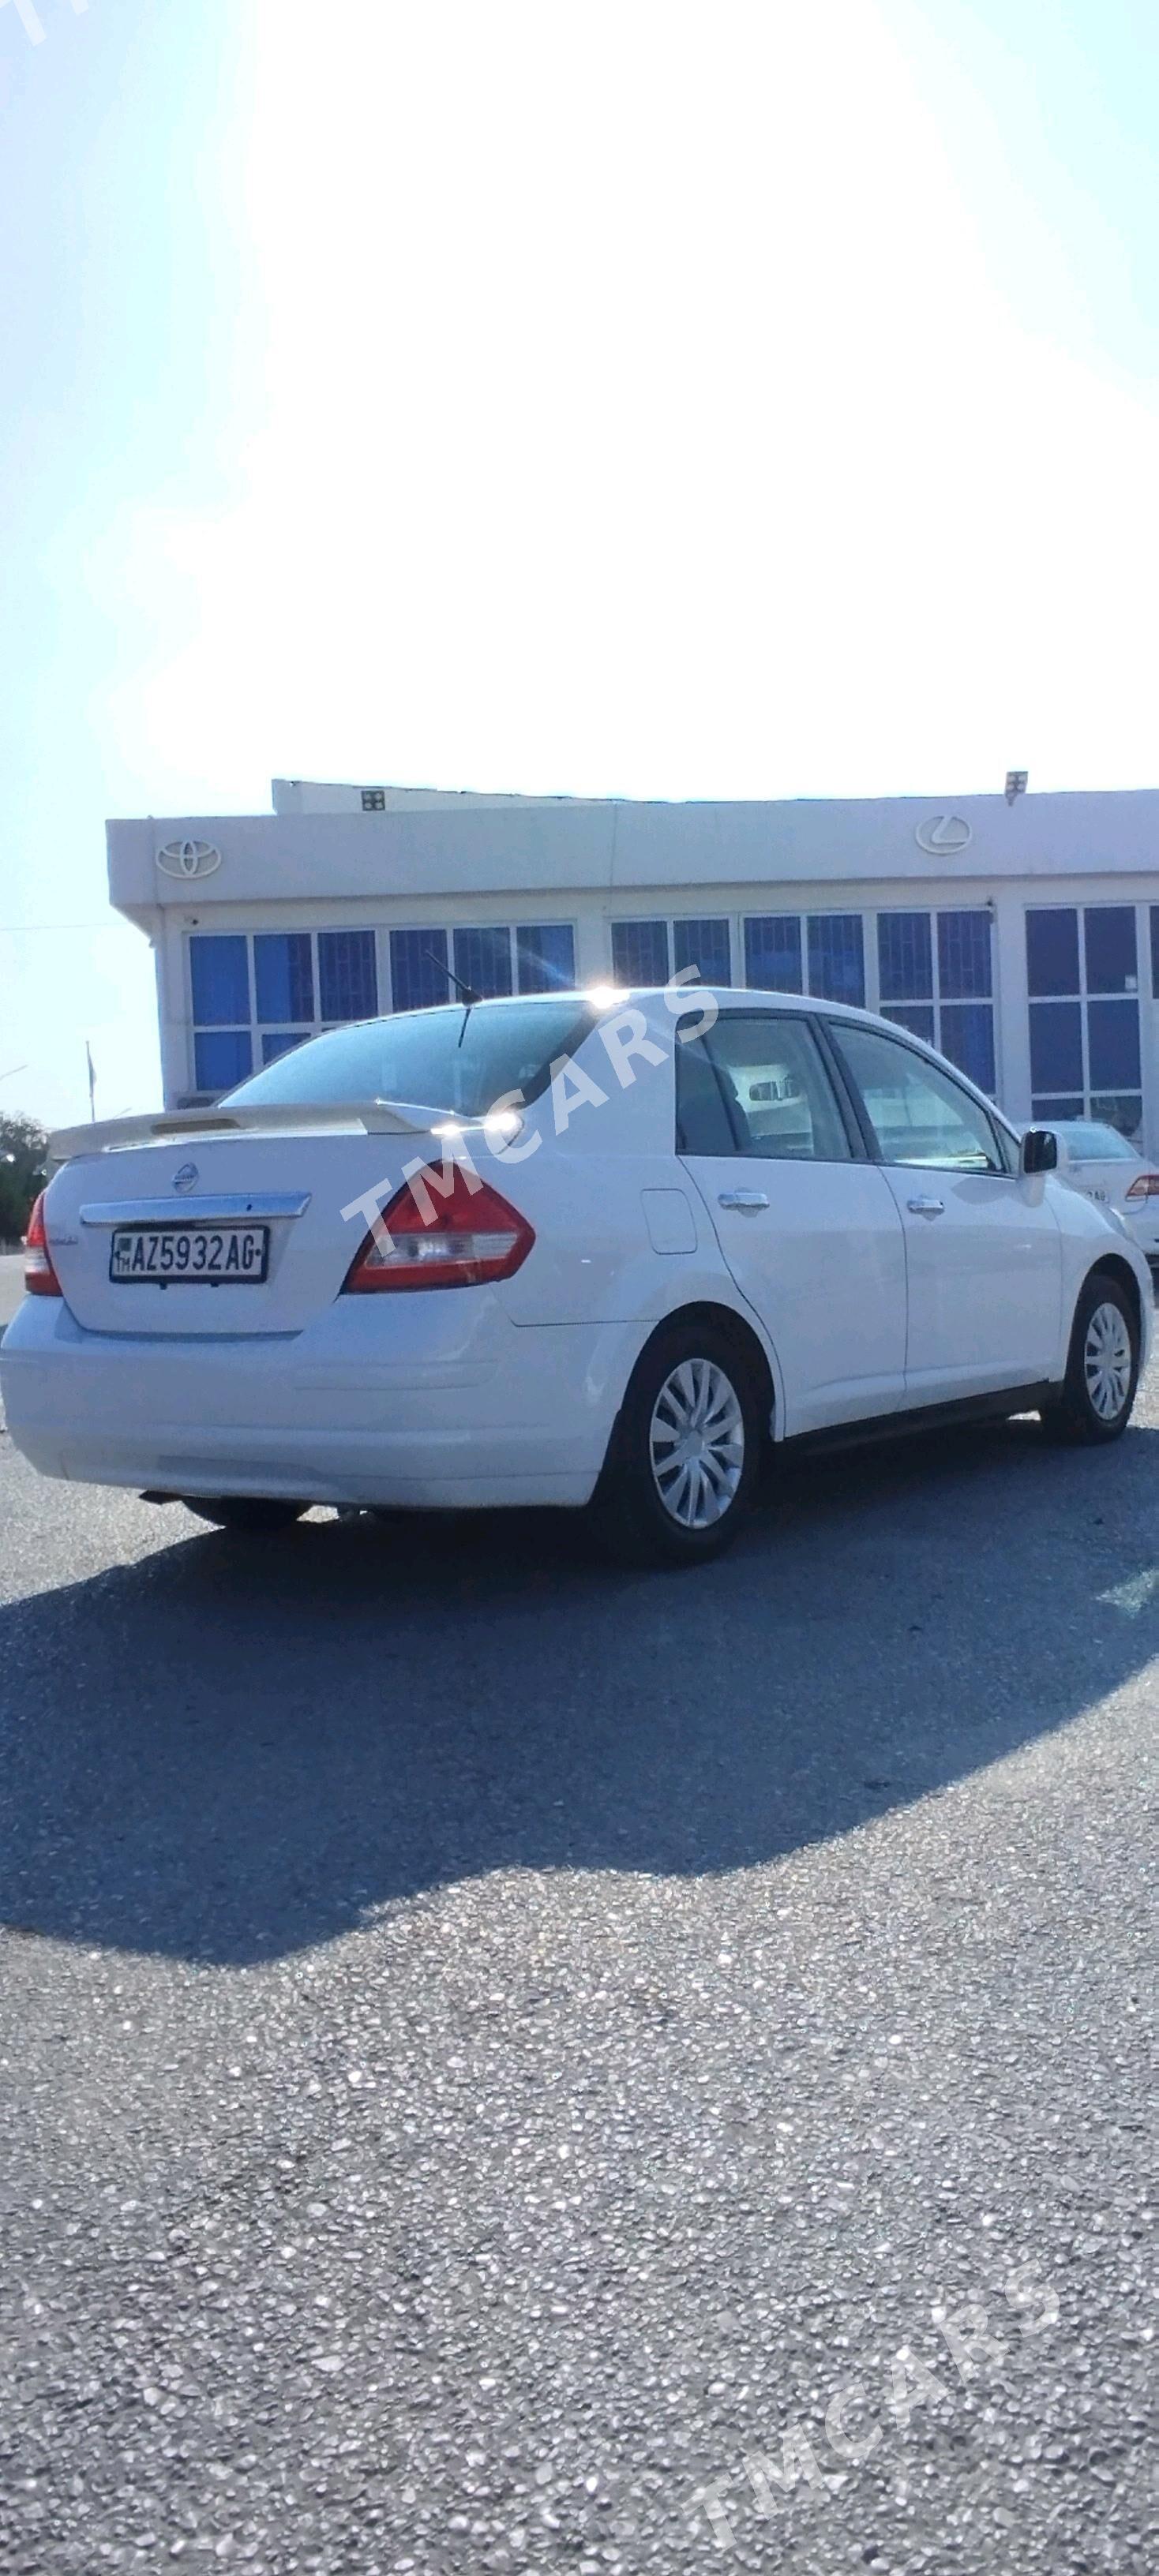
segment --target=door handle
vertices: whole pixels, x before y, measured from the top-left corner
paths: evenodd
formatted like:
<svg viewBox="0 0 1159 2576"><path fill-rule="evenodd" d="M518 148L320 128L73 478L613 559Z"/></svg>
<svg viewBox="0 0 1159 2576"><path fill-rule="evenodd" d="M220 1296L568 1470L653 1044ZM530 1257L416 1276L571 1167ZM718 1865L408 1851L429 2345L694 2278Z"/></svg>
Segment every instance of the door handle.
<svg viewBox="0 0 1159 2576"><path fill-rule="evenodd" d="M926 1196L910 1198L907 1203L910 1212L917 1215L933 1218L944 1213L944 1200Z"/></svg>
<svg viewBox="0 0 1159 2576"><path fill-rule="evenodd" d="M752 1190L739 1189L718 1193L718 1203L724 1209L752 1213L768 1208L769 1202L766 1194Z"/></svg>

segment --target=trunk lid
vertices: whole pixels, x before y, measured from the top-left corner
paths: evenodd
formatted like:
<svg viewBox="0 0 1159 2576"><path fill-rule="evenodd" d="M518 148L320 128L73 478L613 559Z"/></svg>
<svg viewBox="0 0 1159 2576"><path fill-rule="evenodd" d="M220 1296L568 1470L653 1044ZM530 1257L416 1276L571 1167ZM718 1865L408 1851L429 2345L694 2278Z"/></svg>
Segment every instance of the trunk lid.
<svg viewBox="0 0 1159 2576"><path fill-rule="evenodd" d="M145 1119L95 1131L106 1140L102 1151L78 1151L78 1130L52 1140L50 1156L70 1152L50 1183L44 1207L50 1254L67 1303L84 1329L136 1336L263 1336L298 1333L335 1300L369 1225L368 1212L344 1220L341 1209L373 1190L382 1206L416 1160L439 1159L443 1145L430 1129L445 1113L375 1106L366 1112L294 1112L292 1120L253 1113L246 1120ZM129 1227L162 1233L269 1229L266 1277L207 1284L194 1277L111 1276L115 1240Z"/></svg>

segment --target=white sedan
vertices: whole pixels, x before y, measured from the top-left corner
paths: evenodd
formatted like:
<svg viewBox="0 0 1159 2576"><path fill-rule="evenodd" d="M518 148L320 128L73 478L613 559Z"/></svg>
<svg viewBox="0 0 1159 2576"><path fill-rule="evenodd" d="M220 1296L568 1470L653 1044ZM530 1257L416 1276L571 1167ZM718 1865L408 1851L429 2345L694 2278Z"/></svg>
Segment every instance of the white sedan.
<svg viewBox="0 0 1159 2576"><path fill-rule="evenodd" d="M1159 1265L1159 1169L1141 1155L1137 1148L1117 1130L1097 1120L1077 1119L1053 1124L1059 1147L1059 1172L1072 1186L1099 1205L1116 1210L1152 1265Z"/></svg>
<svg viewBox="0 0 1159 2576"><path fill-rule="evenodd" d="M790 996L676 985L658 991L574 993L450 1005L336 1030L281 1058L213 1109L77 1129L52 1140L58 1167L29 1229L27 1295L0 1349L0 1379L13 1441L47 1475L138 1488L232 1530L279 1526L315 1503L377 1507L590 1505L620 1551L642 1562L696 1563L718 1552L743 1520L764 1446L1034 1410L1067 1438L1107 1443L1124 1431L1149 1343L1153 1302L1146 1260L1121 1223L1056 1178L1054 1136L1035 1128L1020 1139L984 1096L914 1037L864 1013Z"/></svg>

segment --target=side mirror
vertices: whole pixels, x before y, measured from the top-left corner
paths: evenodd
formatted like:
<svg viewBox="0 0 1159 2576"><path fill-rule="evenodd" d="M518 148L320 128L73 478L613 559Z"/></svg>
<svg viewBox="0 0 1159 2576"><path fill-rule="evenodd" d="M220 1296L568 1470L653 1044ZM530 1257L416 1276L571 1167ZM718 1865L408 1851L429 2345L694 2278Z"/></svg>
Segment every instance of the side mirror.
<svg viewBox="0 0 1159 2576"><path fill-rule="evenodd" d="M1051 1130L1030 1126L1022 1136L1020 1151L1020 1171L1025 1177L1055 1170L1058 1164L1058 1139Z"/></svg>

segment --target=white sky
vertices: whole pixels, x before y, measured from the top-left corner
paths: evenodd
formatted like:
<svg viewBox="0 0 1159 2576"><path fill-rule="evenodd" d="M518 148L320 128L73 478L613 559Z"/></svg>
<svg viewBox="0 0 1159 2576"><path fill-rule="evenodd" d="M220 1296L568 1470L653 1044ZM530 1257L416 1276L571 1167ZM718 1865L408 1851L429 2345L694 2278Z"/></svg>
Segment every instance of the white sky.
<svg viewBox="0 0 1159 2576"><path fill-rule="evenodd" d="M669 797L970 792L1028 765L1033 789L1156 783L1156 415L1155 184L1147 134L1159 91L1155 17L1123 0L1043 9L1040 0L705 0L338 0L203 0L188 13L136 0L37 0L47 41L29 48L13 9L0 8L5 234L20 252L0 313L15 363L0 411L10 573L0 745L0 925L0 1002L0 1100L56 1120L85 1109L83 1037L91 1035L106 1115L156 1094L152 988L145 942L105 919L104 815L264 809L271 774Z"/></svg>

